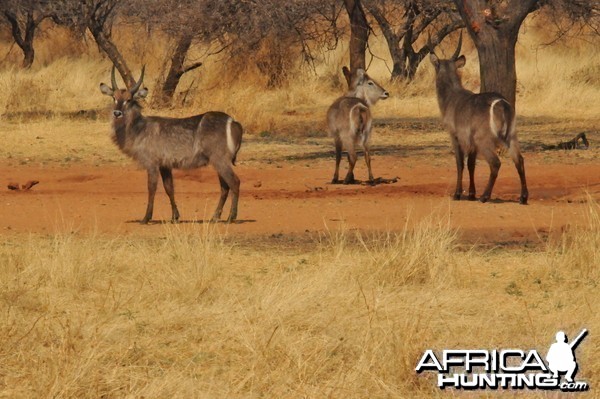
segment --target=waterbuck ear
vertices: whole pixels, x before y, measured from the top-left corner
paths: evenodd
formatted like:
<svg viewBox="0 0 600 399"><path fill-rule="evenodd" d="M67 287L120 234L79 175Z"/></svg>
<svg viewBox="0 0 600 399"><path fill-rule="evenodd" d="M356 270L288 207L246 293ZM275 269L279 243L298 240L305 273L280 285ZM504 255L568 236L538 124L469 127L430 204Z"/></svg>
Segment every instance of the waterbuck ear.
<svg viewBox="0 0 600 399"><path fill-rule="evenodd" d="M111 88L107 85L103 83L101 83L100 86L100 91L105 95L110 96L112 97L114 93L113 89Z"/></svg>
<svg viewBox="0 0 600 399"><path fill-rule="evenodd" d="M358 68L355 73L354 83L355 81L354 87L361 85L365 82L366 77L366 73L364 69L360 68Z"/></svg>
<svg viewBox="0 0 600 399"><path fill-rule="evenodd" d="M430 60L433 65L437 68L439 65L439 58L433 53L431 53L430 56Z"/></svg>
<svg viewBox="0 0 600 399"><path fill-rule="evenodd" d="M148 94L148 89L146 88L142 88L138 90L134 96L134 98L146 98L146 97Z"/></svg>
<svg viewBox="0 0 600 399"><path fill-rule="evenodd" d="M456 59L455 64L456 68L461 68L465 66L466 62L466 57L463 55L462 55Z"/></svg>
<svg viewBox="0 0 600 399"><path fill-rule="evenodd" d="M342 66L342 71L345 78L349 87L351 86L352 76L350 71L348 67L344 66L343 68Z"/></svg>

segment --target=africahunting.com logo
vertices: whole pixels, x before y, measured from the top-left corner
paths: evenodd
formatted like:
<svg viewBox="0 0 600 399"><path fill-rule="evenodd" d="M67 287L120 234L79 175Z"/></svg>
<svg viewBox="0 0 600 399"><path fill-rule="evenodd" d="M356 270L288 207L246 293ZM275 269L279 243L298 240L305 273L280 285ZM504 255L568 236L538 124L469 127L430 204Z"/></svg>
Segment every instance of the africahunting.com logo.
<svg viewBox="0 0 600 399"><path fill-rule="evenodd" d="M430 349L426 350L415 368L417 373L428 372L437 372L437 384L440 389L450 388L470 390L483 389L534 389L557 390L568 392L585 391L589 389L589 384L584 381L577 381L573 378L579 369L575 355L575 350L588 333L585 328L578 336L569 343L566 335L562 330L556 333L556 342L551 345L544 360L536 350L505 349L497 350L443 350L439 357ZM560 381L563 375L565 380Z"/></svg>

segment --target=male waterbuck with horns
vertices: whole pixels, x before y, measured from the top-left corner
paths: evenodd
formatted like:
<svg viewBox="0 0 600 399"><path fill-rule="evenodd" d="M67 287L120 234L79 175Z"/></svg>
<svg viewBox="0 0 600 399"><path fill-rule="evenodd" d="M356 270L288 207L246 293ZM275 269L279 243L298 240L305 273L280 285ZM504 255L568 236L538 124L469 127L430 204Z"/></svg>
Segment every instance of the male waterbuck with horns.
<svg viewBox="0 0 600 399"><path fill-rule="evenodd" d="M374 104L380 99L385 99L389 97L389 93L365 73L364 69L358 69L352 74L344 67L343 71L348 82L349 90L346 95L337 99L330 107L327 113L327 118L330 134L334 138L336 155L336 164L332 183L339 183L339 168L343 148L347 149L348 155L349 167L343 183L348 184L354 183L354 169L357 158L356 146L361 145L364 149L370 183L374 181L371 165L369 142L372 125L370 106Z"/></svg>
<svg viewBox="0 0 600 399"><path fill-rule="evenodd" d="M227 114L220 112L210 112L185 118L169 118L152 116L144 117L138 99L146 97L148 90L142 87L144 67L138 82L130 89L118 89L115 77L115 67L111 74L111 88L102 82L100 89L102 93L113 98L114 106L112 113L112 138L116 145L126 154L131 157L147 170L148 180L148 202L145 215L140 223L146 224L152 219L154 199L160 172L165 190L170 200L172 211L172 222L178 222L179 214L175 201L172 168L188 169L197 168L210 164L217 170L221 188L221 196L212 220L216 221L220 219L223 207L231 189L233 195L228 222L235 221L237 214L240 180L232 169L242 141L243 127Z"/></svg>
<svg viewBox="0 0 600 399"><path fill-rule="evenodd" d="M526 183L524 163L515 129L515 112L513 107L501 94L490 92L476 94L463 88L458 71L466 62L464 55L460 55L462 36L461 32L457 49L451 58L447 60L439 59L432 51L430 59L435 68L437 96L443 122L449 131L456 158L457 170L457 181L454 199L460 200L462 192L462 178L464 166L464 159L466 154L470 181L468 199L475 200L476 192L474 182L474 172L476 160L478 156L486 160L490 167L490 177L486 188L480 199L481 203L489 200L501 164L498 154L499 150L506 148L515 164L521 183L520 204L527 204L528 192Z"/></svg>

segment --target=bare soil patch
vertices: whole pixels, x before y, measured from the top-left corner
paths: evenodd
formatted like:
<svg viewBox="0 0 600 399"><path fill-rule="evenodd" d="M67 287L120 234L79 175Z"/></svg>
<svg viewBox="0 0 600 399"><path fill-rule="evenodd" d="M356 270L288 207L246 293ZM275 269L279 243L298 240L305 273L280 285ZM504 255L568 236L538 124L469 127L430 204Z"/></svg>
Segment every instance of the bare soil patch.
<svg viewBox="0 0 600 399"><path fill-rule="evenodd" d="M451 155L447 155L447 162L433 162L429 160L379 155L373 160L376 176L399 179L396 183L374 185L330 185L333 160L325 159L297 162L290 161L272 164L250 163L237 167L242 183L238 223L222 226L231 236L252 238L257 236L286 234L303 235L341 227L365 230L399 230L432 215L436 218L448 217L450 224L458 229L463 240L480 243L541 242L548 234L559 233L571 225L584 224L588 198L600 198L600 165L595 163L549 164L544 153L530 153L526 155L531 205L518 205L519 184L516 172L509 161L505 160L490 203L450 200L455 176L454 163ZM0 175L4 179L0 197L0 232L5 233L52 233L68 230L147 235L158 234L161 230L152 225L143 227L135 222L144 214L146 199L146 172L133 166L96 166L80 164L40 167L26 165L14 166L0 165ZM219 190L216 174L211 168L175 172L176 195L184 224L199 223L208 220L217 202ZM154 219L157 223L169 221L171 216L167 196L160 190L156 202ZM6 184L13 181L33 180L39 180L40 184L28 191L9 191ZM488 175L487 164L479 162L476 174L478 190L482 190ZM357 179L364 179L364 165L358 164Z"/></svg>

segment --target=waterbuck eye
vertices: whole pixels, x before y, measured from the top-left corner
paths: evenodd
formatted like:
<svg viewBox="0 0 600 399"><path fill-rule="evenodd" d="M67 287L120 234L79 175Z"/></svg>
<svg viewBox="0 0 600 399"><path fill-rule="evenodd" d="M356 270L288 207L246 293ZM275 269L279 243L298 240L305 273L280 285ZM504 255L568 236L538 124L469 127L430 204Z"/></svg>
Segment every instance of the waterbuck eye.
<svg viewBox="0 0 600 399"><path fill-rule="evenodd" d="M369 80L368 85L373 86L374 84L374 82L370 81Z"/></svg>

